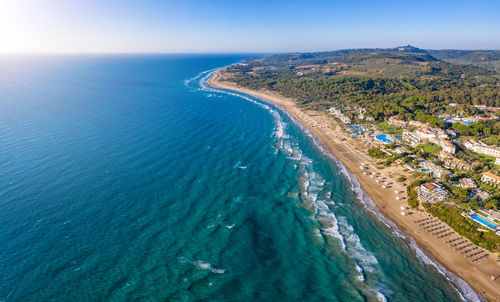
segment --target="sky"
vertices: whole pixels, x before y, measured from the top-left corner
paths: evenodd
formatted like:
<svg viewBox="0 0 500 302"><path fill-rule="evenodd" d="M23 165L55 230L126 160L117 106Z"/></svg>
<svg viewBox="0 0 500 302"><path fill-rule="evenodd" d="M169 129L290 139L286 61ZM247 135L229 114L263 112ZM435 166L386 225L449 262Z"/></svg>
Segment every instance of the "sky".
<svg viewBox="0 0 500 302"><path fill-rule="evenodd" d="M0 0L0 53L262 53L329 50L365 47L392 47L409 44L422 48L435 49L500 49L500 0L443 1L439 0L397 1L362 0L328 1L216 0L80 0Z"/></svg>

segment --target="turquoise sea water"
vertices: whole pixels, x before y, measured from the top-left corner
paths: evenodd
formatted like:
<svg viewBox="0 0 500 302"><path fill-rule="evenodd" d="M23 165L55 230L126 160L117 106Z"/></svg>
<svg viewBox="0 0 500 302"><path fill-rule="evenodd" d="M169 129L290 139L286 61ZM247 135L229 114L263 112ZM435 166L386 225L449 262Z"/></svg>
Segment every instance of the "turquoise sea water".
<svg viewBox="0 0 500 302"><path fill-rule="evenodd" d="M310 135L283 112L254 98L208 88L204 82L209 70L239 61L243 56L100 56L0 57L0 301L385 301L461 301L459 290L472 301L477 298L469 288L443 269L430 264L430 260L409 240L396 235L394 226L377 218L377 211L344 169L325 153Z"/></svg>

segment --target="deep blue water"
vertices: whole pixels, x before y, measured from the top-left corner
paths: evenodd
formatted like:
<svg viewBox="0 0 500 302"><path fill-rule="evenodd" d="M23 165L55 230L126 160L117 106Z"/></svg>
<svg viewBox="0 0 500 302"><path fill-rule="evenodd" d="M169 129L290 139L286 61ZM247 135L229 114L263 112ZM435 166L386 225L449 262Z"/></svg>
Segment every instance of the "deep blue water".
<svg viewBox="0 0 500 302"><path fill-rule="evenodd" d="M238 62L243 56L88 56L0 57L0 301L372 301L388 299L394 301L457 301L461 298L454 286L432 266L424 263L410 248L357 199L353 187L340 167L314 144L312 138L281 112L257 100L203 88L204 71Z"/></svg>

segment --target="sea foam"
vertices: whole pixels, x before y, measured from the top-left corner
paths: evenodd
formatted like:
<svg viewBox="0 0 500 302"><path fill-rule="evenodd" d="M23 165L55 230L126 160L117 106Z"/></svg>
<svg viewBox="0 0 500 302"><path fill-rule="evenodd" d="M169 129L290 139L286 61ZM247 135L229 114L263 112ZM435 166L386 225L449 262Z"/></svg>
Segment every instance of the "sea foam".
<svg viewBox="0 0 500 302"><path fill-rule="evenodd" d="M300 129L306 134L314 146L324 155L334 161L343 175L351 184L351 188L354 192L358 200L384 224L395 234L409 243L409 246L423 262L434 267L437 271L443 275L454 285L461 296L468 301L481 301L481 299L471 287L463 280L445 268L421 249L412 237L402 232L396 225L396 224L382 214L373 201L362 189L356 177L348 171L346 167L338 158L328 151L315 135L292 115L280 106L273 104L269 104L279 109L278 110L285 115ZM239 97L243 99L251 102L269 111L274 117L276 122L281 122L278 112L270 107L265 100L258 101L244 94L222 89L214 88L209 85L207 81L215 70L224 68L224 67L212 70L201 73L193 79L200 79L201 89L206 91L223 93ZM275 126L281 138L284 134L279 126ZM309 187L309 180L304 180L304 187ZM329 232L336 235L335 228ZM377 297L383 300L386 297L382 295ZM373 262L373 258L369 257L370 261Z"/></svg>

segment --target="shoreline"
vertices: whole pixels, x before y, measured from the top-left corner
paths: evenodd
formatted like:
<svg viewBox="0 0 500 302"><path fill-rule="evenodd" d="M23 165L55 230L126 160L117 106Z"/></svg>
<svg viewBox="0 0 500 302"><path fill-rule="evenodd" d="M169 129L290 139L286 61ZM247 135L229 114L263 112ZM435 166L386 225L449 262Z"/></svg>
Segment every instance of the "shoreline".
<svg viewBox="0 0 500 302"><path fill-rule="evenodd" d="M362 141L353 139L345 134L338 123L331 117L320 111L299 109L292 99L288 99L271 92L251 90L246 88L238 87L233 83L224 81L219 70L213 72L211 77L207 80L207 84L215 88L230 90L248 94L275 105L279 107L293 118L310 132L328 152L334 156L356 180L364 194L370 199L376 209L367 208L372 212L378 211L390 222L388 227L393 228L392 224L404 234L403 238L410 241L410 249L419 249L437 265L436 269L441 270L440 265L453 274L464 281L474 290L476 294L489 301L500 301L500 280L491 281L491 274L500 275L500 265L495 260L497 255L490 252L490 257L482 261L473 264L446 244L445 240L459 235L439 239L419 227L414 221L428 217L426 213L419 211L410 211L411 215L401 215L401 206L407 207L406 199L396 200L396 196L406 196L406 188L403 184L396 181L399 175L409 176L408 172L402 167L389 167L380 170L376 168L376 160L367 156L366 151L370 146ZM384 188L365 172L377 172L391 187ZM463 289L460 285L460 280L453 280L446 273L442 272L455 286ZM359 165L368 165L368 170L361 170ZM461 294L467 296L467 293L460 291ZM419 246L413 247L413 241ZM396 195L395 191L404 192ZM421 258L417 250L417 256ZM382 222L387 225L387 221Z"/></svg>

